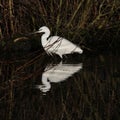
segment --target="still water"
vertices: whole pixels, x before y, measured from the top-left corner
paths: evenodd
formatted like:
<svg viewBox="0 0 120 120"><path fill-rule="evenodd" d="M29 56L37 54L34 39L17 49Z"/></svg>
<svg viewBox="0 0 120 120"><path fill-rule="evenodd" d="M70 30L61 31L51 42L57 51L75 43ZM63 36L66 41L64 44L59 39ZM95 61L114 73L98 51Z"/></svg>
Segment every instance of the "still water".
<svg viewBox="0 0 120 120"><path fill-rule="evenodd" d="M66 59L62 61L57 59L38 56L31 59L27 58L10 60L5 60L1 59L0 62L0 120L61 120L120 120L120 59L119 55L108 54L106 55L87 56L82 59L76 59L76 57Z"/></svg>

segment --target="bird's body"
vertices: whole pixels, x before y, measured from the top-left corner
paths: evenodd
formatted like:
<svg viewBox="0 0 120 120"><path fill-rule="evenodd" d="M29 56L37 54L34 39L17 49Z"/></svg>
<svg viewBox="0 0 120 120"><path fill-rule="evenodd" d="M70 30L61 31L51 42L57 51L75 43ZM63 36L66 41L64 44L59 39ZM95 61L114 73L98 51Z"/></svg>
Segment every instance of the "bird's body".
<svg viewBox="0 0 120 120"><path fill-rule="evenodd" d="M51 54L53 53L58 54L62 59L62 55L65 54L70 54L74 52L80 53L80 55L83 51L81 48L71 42L64 38L57 36L53 36L49 37L50 35L50 31L48 27L44 26L40 28L39 31L38 31L34 33L39 33L43 32L44 33L41 38L42 45L44 49L47 53L47 54Z"/></svg>

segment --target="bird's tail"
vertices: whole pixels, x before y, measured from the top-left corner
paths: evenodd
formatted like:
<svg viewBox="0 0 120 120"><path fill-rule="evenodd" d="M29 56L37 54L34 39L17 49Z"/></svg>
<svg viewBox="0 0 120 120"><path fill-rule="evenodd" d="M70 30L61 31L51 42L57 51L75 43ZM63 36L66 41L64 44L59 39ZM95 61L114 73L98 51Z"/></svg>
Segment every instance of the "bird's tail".
<svg viewBox="0 0 120 120"><path fill-rule="evenodd" d="M83 53L83 50L81 48L77 47L75 50L75 52L77 52L81 54Z"/></svg>

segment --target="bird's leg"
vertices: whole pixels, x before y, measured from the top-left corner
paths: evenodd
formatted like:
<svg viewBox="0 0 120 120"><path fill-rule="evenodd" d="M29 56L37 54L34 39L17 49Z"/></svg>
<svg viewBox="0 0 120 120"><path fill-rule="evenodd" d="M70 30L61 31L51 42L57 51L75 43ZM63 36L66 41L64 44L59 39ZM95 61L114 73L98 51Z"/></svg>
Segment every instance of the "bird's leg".
<svg viewBox="0 0 120 120"><path fill-rule="evenodd" d="M60 53L59 55L62 60L63 58L63 57Z"/></svg>

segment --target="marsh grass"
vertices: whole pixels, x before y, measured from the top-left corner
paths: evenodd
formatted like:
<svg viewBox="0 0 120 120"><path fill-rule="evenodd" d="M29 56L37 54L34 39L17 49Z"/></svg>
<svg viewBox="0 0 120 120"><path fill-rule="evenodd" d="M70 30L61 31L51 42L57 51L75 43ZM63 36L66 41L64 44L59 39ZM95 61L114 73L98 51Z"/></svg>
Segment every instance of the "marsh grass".
<svg viewBox="0 0 120 120"><path fill-rule="evenodd" d="M82 1L76 0L71 1L69 0L64 1L62 0L55 1L53 0L48 1L36 0L23 0L25 1L17 0L19 1L11 0L7 0L5 1L1 1L0 5L1 13L0 21L1 23L0 29L1 33L0 34L0 38L8 37L12 37L14 34L19 33L27 33L34 30L38 29L38 27L45 25L49 27L52 31L53 32L57 34L59 32L66 34L68 33L79 32L80 29L90 29L97 28L101 29L102 28L106 28L119 27L120 16L119 15L120 7L119 9L120 4L119 0L100 0L99 2L94 0L80 0Z"/></svg>

